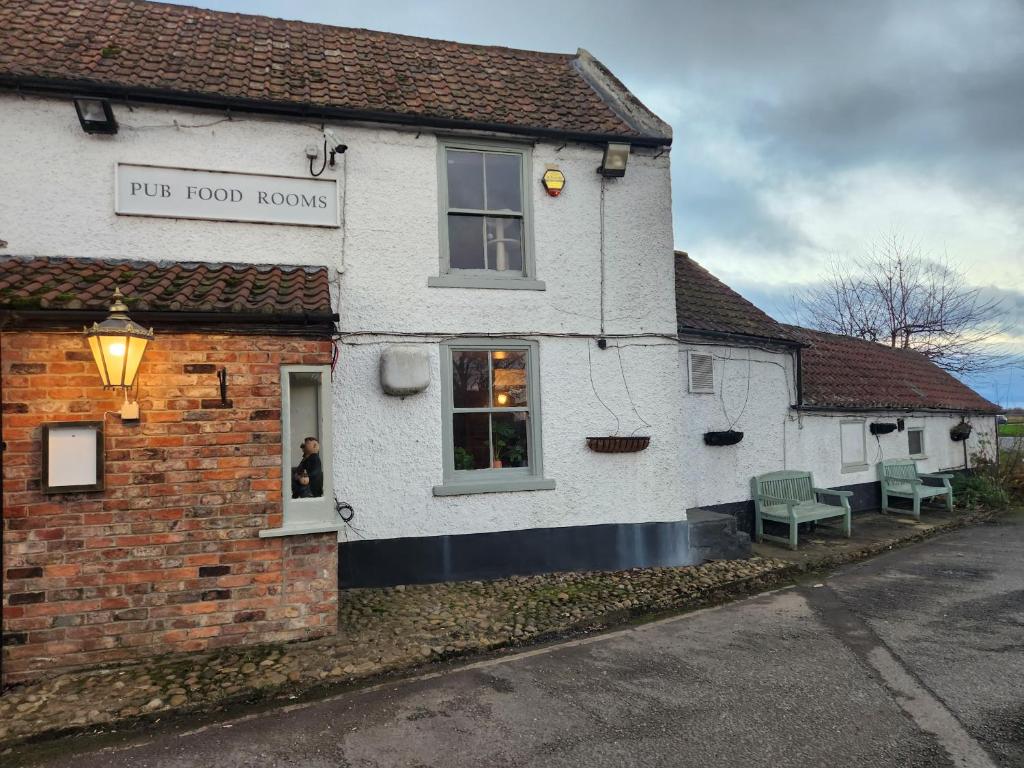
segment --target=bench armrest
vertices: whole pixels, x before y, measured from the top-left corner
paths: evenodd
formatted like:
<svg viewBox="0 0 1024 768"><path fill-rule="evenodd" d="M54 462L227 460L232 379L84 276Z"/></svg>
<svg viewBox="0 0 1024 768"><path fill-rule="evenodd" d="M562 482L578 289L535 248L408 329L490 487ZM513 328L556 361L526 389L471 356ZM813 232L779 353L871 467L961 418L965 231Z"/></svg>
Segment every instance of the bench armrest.
<svg viewBox="0 0 1024 768"><path fill-rule="evenodd" d="M831 495L843 498L851 498L854 492L824 488L818 488L816 487L812 489L815 494L826 495Z"/></svg>
<svg viewBox="0 0 1024 768"><path fill-rule="evenodd" d="M947 473L922 473L918 476L922 478L927 478L949 480L953 479L954 475Z"/></svg>

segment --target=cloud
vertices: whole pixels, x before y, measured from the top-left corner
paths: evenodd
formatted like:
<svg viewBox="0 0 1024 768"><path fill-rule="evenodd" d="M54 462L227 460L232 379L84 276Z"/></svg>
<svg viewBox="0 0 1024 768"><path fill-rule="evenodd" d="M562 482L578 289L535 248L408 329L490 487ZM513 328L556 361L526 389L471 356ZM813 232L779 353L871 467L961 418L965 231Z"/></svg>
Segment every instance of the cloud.
<svg viewBox="0 0 1024 768"><path fill-rule="evenodd" d="M627 5L611 0L522 0L510 14L506 4L481 0L404 0L384 4L348 1L198 0L209 7L478 43L567 52L584 46L613 70L640 98L674 126L673 193L676 244L735 287L771 303L797 286L817 280L828 254L861 252L872 240L895 230L919 241L925 249L960 262L971 284L1007 292L1018 328L1024 325L1018 302L1024 290L1024 8L1020 0L863 0L853 4L812 0L639 0Z"/></svg>

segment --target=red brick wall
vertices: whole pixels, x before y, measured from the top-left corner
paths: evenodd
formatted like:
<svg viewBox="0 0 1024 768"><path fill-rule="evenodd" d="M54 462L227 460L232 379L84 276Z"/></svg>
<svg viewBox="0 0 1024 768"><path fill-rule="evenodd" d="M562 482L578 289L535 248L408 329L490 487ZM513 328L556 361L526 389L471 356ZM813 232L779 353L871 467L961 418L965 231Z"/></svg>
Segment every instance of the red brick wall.
<svg viewBox="0 0 1024 768"><path fill-rule="evenodd" d="M159 333L147 352L139 376L140 423L123 423L117 414L123 395L103 390L81 333L3 332L2 337L3 432L4 564L3 614L5 683L69 668L126 660L169 651L196 651L234 644L301 639L329 634L336 630L337 550L334 533L260 540L258 530L281 526L281 479L280 364L328 364L331 354L330 341L258 336ZM41 423L72 420L105 422L105 491L44 496L40 491ZM216 370L226 367L231 408L221 408Z"/></svg>

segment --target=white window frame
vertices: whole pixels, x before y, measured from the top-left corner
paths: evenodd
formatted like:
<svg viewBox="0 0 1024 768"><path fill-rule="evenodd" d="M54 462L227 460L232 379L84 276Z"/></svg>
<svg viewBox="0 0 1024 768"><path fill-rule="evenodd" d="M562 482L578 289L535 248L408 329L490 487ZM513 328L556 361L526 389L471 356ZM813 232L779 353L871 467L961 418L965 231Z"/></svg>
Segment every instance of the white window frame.
<svg viewBox="0 0 1024 768"><path fill-rule="evenodd" d="M513 142L493 142L452 138L440 138L438 142L438 222L440 255L438 275L428 277L428 286L454 288L505 289L545 290L545 282L536 279L536 268L533 221L532 144ZM521 176L523 249L523 273L505 273L484 269L451 269L448 236L448 217L450 210L448 201L447 153L448 149L515 154L521 155Z"/></svg>
<svg viewBox="0 0 1024 768"><path fill-rule="evenodd" d="M450 340L439 345L441 377L442 411L442 455L443 483L432 488L434 496L445 496L484 493L555 489L555 481L543 477L543 461L539 361L539 344L535 341L511 339L478 338ZM527 371L529 426L529 466L516 468L456 470L454 465L452 356L454 351L480 351L511 350L527 352Z"/></svg>
<svg viewBox="0 0 1024 768"><path fill-rule="evenodd" d="M692 350L687 352L687 366L688 388L690 393L699 394L715 394L715 388L714 354L694 351ZM710 387L702 387L696 384L694 380L693 368L694 358L698 356L709 358L711 369L711 382Z"/></svg>
<svg viewBox="0 0 1024 768"><path fill-rule="evenodd" d="M926 431L924 426L909 426L906 428L908 444L908 454L911 459L927 459L926 440ZM912 453L910 450L910 432L921 432L920 441L920 445L921 451L918 453Z"/></svg>
<svg viewBox="0 0 1024 768"><path fill-rule="evenodd" d="M839 424L839 442L841 466L841 472L845 473L860 472L868 469L867 457L866 420L862 419L842 419ZM843 447L843 430L844 426L852 426L854 425L859 426L861 438L861 461L850 462L844 454Z"/></svg>
<svg viewBox="0 0 1024 768"><path fill-rule="evenodd" d="M331 369L330 365L282 365L280 369L281 399L281 489L283 520L281 528L260 530L259 537L264 538L332 531L336 531L342 526L336 510L333 480L333 457L332 414L330 405ZM321 434L317 436L321 447L321 459L323 466L323 495L317 498L301 499L291 499L291 470L290 449L295 438L291 434L290 409L291 397L289 376L294 373L320 373L321 383L319 392L320 428Z"/></svg>

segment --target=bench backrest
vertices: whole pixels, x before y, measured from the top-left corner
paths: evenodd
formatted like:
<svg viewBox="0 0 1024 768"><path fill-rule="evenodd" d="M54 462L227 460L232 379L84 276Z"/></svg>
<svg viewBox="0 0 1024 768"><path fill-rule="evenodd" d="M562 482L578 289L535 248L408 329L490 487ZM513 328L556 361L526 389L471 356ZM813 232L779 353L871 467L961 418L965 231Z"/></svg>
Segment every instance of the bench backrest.
<svg viewBox="0 0 1024 768"><path fill-rule="evenodd" d="M800 502L816 500L813 491L813 479L811 473L795 470L783 470L754 477L752 481L752 489L755 499L759 496L768 496Z"/></svg>
<svg viewBox="0 0 1024 768"><path fill-rule="evenodd" d="M906 482L914 480L918 478L918 474L916 462L910 459L887 459L879 463L880 479L886 482Z"/></svg>

